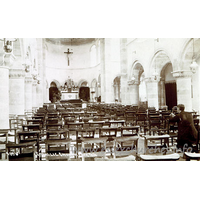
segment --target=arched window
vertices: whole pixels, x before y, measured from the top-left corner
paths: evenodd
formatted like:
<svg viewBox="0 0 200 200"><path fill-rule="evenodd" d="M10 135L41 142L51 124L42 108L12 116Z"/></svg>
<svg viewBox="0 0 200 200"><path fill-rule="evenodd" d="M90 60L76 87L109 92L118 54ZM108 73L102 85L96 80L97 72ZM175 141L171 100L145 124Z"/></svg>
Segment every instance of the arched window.
<svg viewBox="0 0 200 200"><path fill-rule="evenodd" d="M91 48L90 57L91 62L89 63L91 63L91 67L95 66L97 64L96 61L97 61L96 58L96 47L94 44Z"/></svg>

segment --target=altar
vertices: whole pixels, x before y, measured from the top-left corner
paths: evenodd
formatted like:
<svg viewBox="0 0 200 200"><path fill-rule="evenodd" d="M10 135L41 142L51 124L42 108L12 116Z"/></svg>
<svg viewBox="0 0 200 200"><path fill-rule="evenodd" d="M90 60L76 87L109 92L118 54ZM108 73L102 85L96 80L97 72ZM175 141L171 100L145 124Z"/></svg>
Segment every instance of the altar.
<svg viewBox="0 0 200 200"><path fill-rule="evenodd" d="M66 92L68 91L61 91L62 94L61 99L62 100L79 99L77 98L79 98L78 95L78 91Z"/></svg>

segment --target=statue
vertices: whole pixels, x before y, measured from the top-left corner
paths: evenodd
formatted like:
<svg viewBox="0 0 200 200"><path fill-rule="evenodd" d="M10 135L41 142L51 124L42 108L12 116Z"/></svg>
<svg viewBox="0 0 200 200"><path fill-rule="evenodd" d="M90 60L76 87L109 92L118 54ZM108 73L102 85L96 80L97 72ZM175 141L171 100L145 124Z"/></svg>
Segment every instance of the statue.
<svg viewBox="0 0 200 200"><path fill-rule="evenodd" d="M3 38L5 39L0 39L2 41L4 41L4 49L5 53L11 53L13 49L13 42L17 41L17 39L15 38Z"/></svg>

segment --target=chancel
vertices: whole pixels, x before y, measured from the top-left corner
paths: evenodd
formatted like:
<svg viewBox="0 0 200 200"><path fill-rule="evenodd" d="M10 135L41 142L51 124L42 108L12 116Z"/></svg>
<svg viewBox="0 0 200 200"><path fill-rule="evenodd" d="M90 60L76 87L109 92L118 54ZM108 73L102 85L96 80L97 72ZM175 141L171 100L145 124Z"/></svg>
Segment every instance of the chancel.
<svg viewBox="0 0 200 200"><path fill-rule="evenodd" d="M0 101L0 159L7 161L87 161L167 161L200 160L199 131L200 97L199 81L200 77L199 69L200 59L200 38L194 38L148 38L32 38L1 38L0 43L0 79L1 83L0 92L1 96ZM182 128L182 120L186 128ZM73 54L73 60L69 59Z"/></svg>

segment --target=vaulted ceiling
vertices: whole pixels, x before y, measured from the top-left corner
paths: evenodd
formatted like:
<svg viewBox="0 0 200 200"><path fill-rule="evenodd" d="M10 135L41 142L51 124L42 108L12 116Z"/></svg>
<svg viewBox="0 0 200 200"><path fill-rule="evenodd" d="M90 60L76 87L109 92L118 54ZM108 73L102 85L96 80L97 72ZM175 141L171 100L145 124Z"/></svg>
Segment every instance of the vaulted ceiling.
<svg viewBox="0 0 200 200"><path fill-rule="evenodd" d="M49 43L61 45L80 45L90 43L96 40L94 39L96 38L46 38L45 41Z"/></svg>

